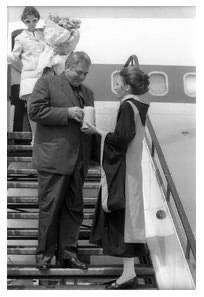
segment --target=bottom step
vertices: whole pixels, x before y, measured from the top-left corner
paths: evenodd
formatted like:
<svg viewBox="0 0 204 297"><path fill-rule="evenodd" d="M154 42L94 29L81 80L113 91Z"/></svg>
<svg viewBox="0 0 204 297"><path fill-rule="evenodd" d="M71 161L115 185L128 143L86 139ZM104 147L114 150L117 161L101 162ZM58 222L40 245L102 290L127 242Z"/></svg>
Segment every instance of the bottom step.
<svg viewBox="0 0 204 297"><path fill-rule="evenodd" d="M120 274L122 270L121 265L117 266L111 266L93 267L95 266L90 267L86 270L67 268L51 268L47 270L43 271L33 266L29 267L16 266L12 267L12 265L8 265L8 278L19 278L17 277L26 278L47 278L45 277L54 278L64 278L68 277L70 278L78 276L85 277L90 276L94 277L103 276L111 276L120 275ZM135 268L137 275L153 275L154 271L152 267L148 267L139 265L135 265Z"/></svg>
<svg viewBox="0 0 204 297"><path fill-rule="evenodd" d="M101 278L103 277L96 279L88 279L84 280L79 278L74 280L61 279L61 280L57 279L53 280L46 279L42 280L35 279L23 280L18 280L12 279L8 280L8 284L7 289L10 290L46 290L100 290L104 290L105 288L105 283L110 281L114 279L112 278ZM156 288L154 279L150 279L153 277L138 277L138 284L137 289L140 290L149 290L158 289Z"/></svg>
<svg viewBox="0 0 204 297"><path fill-rule="evenodd" d="M8 283L7 290L23 289L40 290L53 289L60 290L58 289L75 290L105 290L105 283L111 281L115 279L121 275L122 271L122 265L106 266L91 266L86 270L67 268L59 268L53 267L45 271L39 270L38 268L31 266L21 267L23 266L16 266L8 265ZM135 265L135 270L137 275L138 281L138 285L136 289L157 289L157 284L156 282L153 268L148 266L142 265Z"/></svg>

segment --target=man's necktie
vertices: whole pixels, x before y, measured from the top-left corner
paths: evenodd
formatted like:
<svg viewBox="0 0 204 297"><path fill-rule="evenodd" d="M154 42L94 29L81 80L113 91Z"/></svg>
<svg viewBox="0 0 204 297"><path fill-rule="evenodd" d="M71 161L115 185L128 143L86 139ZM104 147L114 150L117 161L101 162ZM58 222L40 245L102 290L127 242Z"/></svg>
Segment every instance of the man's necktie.
<svg viewBox="0 0 204 297"><path fill-rule="evenodd" d="M79 87L73 87L72 85L72 88L77 99L80 107L83 108L85 104L83 96L80 85Z"/></svg>

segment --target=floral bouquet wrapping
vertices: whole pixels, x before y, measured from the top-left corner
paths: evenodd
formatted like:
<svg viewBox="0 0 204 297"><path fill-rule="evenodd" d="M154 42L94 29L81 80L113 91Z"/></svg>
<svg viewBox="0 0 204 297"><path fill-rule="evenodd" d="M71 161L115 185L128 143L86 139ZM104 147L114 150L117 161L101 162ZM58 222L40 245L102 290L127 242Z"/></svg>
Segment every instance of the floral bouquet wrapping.
<svg viewBox="0 0 204 297"><path fill-rule="evenodd" d="M54 16L50 15L48 20L45 21L44 32L44 37L46 45L42 53L39 58L38 67L38 72L40 75L45 67L50 67L55 66L55 71L58 67L57 74L58 74L64 70L64 63L68 55L75 49L80 37L79 32L80 25L81 21L68 18L61 18L58 16Z"/></svg>

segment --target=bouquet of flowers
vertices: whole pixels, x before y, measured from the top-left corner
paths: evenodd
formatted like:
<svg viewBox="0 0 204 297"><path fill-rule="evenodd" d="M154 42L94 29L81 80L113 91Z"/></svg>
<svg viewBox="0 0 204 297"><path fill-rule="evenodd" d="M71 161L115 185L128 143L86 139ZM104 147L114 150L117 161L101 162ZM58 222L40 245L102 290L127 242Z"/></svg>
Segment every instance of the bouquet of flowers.
<svg viewBox="0 0 204 297"><path fill-rule="evenodd" d="M79 32L80 25L81 21L73 19L68 18L62 18L58 16L49 15L49 19L45 21L44 32L44 37L46 45L42 53L39 58L38 65L38 72L41 73L45 67L51 67L61 63L64 64L65 61L68 55L75 49L80 37ZM62 65L63 69L64 65Z"/></svg>
<svg viewBox="0 0 204 297"><path fill-rule="evenodd" d="M77 19L71 19L68 17L64 18L60 18L60 17L55 15L55 16L50 14L49 17L50 20L57 24L65 29L69 30L67 31L78 29L80 28L81 21Z"/></svg>

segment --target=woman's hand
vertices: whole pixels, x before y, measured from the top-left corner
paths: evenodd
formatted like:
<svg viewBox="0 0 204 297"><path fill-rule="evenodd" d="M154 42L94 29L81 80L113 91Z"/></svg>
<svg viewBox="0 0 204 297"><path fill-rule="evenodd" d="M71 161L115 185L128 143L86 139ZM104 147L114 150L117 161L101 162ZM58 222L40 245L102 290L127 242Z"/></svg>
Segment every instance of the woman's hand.
<svg viewBox="0 0 204 297"><path fill-rule="evenodd" d="M86 122L85 125L85 127L82 127L81 130L83 133L88 134L98 134L102 135L103 133L104 132L93 125Z"/></svg>

